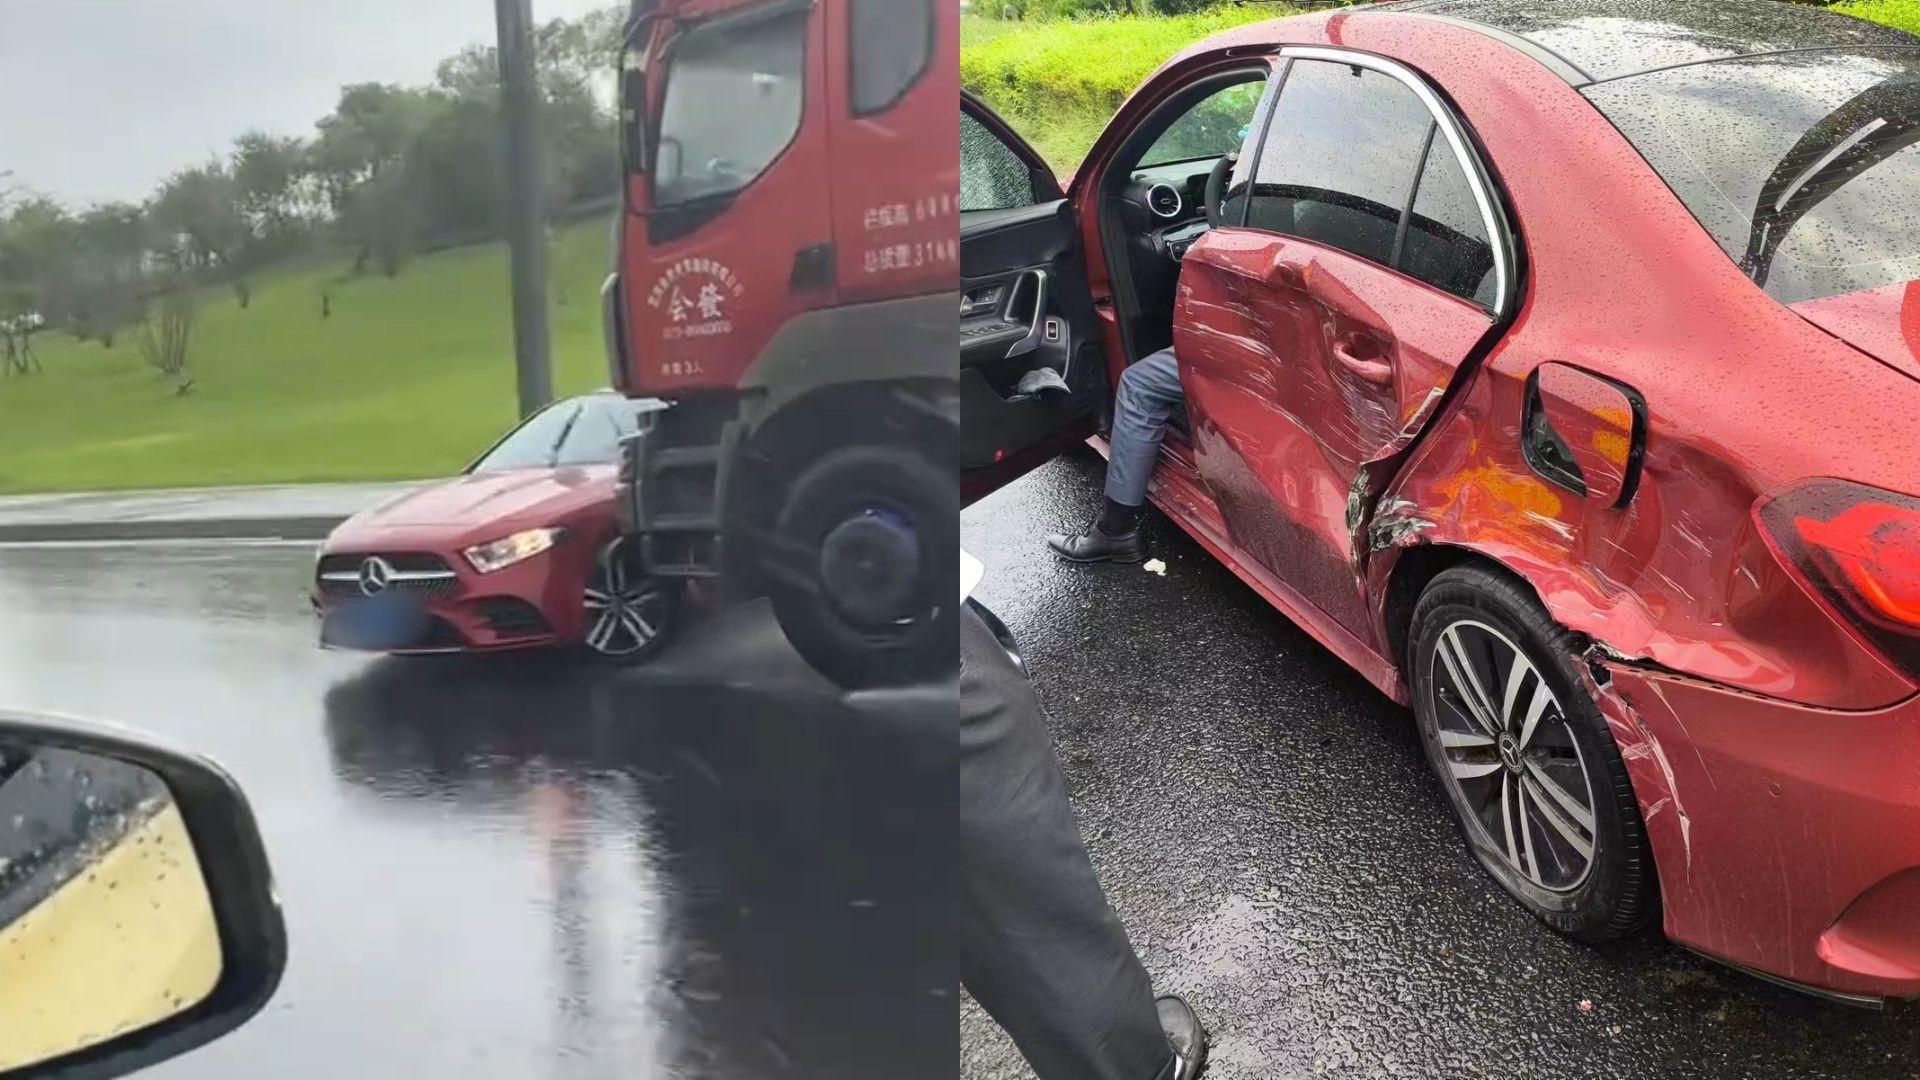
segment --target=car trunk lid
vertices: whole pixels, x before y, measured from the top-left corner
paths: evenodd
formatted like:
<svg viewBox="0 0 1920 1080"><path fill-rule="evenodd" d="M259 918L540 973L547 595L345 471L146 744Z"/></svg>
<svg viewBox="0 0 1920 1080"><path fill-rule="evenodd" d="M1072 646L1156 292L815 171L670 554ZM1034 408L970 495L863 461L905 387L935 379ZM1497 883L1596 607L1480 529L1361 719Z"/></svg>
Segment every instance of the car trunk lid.
<svg viewBox="0 0 1920 1080"><path fill-rule="evenodd" d="M1920 279L1838 295L1803 301L1789 307L1814 325L1909 376L1920 379Z"/></svg>

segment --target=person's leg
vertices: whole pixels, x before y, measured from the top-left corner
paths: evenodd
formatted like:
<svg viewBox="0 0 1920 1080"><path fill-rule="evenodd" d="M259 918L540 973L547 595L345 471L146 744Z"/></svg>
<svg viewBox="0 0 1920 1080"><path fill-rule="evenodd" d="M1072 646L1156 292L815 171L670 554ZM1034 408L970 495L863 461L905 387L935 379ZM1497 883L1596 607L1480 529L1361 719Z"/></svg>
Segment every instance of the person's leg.
<svg viewBox="0 0 1920 1080"><path fill-rule="evenodd" d="M960 740L961 975L968 992L1007 1030L1042 1080L1185 1080L1197 1071L1201 1040L1197 1022L1179 999L1155 1001L1148 977L1104 896L1068 805L1064 782L1034 690L984 624L967 608L961 621ZM1184 1056L1176 1058L1170 1030Z"/></svg>
<svg viewBox="0 0 1920 1080"><path fill-rule="evenodd" d="M1092 528L1079 536L1051 536L1048 543L1058 555L1073 561L1139 561L1145 554L1137 533L1137 522L1170 416L1185 398L1174 353L1170 348L1153 354L1126 368L1116 394L1105 491L1106 509Z"/></svg>

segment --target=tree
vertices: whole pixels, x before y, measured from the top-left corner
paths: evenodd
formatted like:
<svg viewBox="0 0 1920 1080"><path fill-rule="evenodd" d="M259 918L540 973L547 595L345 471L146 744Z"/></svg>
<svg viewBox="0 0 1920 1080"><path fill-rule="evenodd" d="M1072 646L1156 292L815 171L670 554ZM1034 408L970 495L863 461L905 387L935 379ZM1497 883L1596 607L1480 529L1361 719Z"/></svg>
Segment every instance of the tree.
<svg viewBox="0 0 1920 1080"><path fill-rule="evenodd" d="M269 257L280 257L292 249L306 236L320 210L319 189L310 172L310 158L306 142L296 137L282 137L252 130L237 139L231 160L231 170L241 209L255 244L269 251Z"/></svg>
<svg viewBox="0 0 1920 1080"><path fill-rule="evenodd" d="M358 249L354 270L356 274L364 272L369 261L375 263L388 278L396 277L417 249L419 238L419 207L403 169L388 169L379 177L359 185L350 195L340 215L342 231Z"/></svg>
<svg viewBox="0 0 1920 1080"><path fill-rule="evenodd" d="M188 374L192 339L197 313L196 291L190 274L182 272L168 274L159 293L146 307L136 329L137 346L143 358L160 376L175 387L176 394L184 396L193 390L193 381Z"/></svg>
<svg viewBox="0 0 1920 1080"><path fill-rule="evenodd" d="M422 234L439 244L480 241L499 235L500 171L498 166L499 112L497 100L439 94L431 117L408 149L404 168L409 196L418 208L416 216Z"/></svg>
<svg viewBox="0 0 1920 1080"><path fill-rule="evenodd" d="M18 319L31 316L44 325L67 326L78 302L76 221L58 202L38 194L17 197L0 233L0 318Z"/></svg>
<svg viewBox="0 0 1920 1080"><path fill-rule="evenodd" d="M117 330L139 316L145 264L150 245L149 225L143 208L123 203L99 205L80 215L76 227L75 305L69 320L70 329L82 339L95 338L111 349Z"/></svg>
<svg viewBox="0 0 1920 1080"><path fill-rule="evenodd" d="M309 153L309 166L344 237L356 247L355 272L360 272L376 257L395 274L412 245L413 220L403 220L401 201L407 185L393 174L404 169L405 153L429 121L435 101L427 91L365 82L344 87L336 110L318 123L319 134ZM407 237L382 237L380 225L391 220L408 229Z"/></svg>
<svg viewBox="0 0 1920 1080"><path fill-rule="evenodd" d="M189 271L210 274L226 282L233 290L242 310L250 306L252 291L250 278L258 252L241 206L240 188L227 164L216 159L204 165L182 170L167 180L152 205L151 214L158 228L178 239Z"/></svg>

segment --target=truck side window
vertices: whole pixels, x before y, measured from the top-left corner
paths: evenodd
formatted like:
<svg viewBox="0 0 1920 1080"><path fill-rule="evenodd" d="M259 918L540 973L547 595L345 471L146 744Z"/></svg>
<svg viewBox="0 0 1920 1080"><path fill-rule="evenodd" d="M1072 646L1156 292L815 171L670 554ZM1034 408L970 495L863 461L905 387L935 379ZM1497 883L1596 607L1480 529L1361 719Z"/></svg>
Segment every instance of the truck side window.
<svg viewBox="0 0 1920 1080"><path fill-rule="evenodd" d="M961 211L996 210L1030 206L1036 203L1033 178L1026 163L991 130L963 110L960 117Z"/></svg>
<svg viewBox="0 0 1920 1080"><path fill-rule="evenodd" d="M934 52L935 24L934 0L851 0L851 96L854 115L859 117L885 111L897 103L928 69Z"/></svg>
<svg viewBox="0 0 1920 1080"><path fill-rule="evenodd" d="M802 121L805 91L804 68L809 12L802 10L747 25L692 32L672 51L653 167L653 204L657 210L737 193L762 175L794 140Z"/></svg>

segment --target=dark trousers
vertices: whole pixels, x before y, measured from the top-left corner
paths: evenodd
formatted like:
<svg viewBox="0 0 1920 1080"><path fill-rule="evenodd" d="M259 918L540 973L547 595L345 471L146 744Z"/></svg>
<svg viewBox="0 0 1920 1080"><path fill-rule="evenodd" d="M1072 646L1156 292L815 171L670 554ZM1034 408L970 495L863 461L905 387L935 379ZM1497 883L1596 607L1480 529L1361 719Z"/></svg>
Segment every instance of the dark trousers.
<svg viewBox="0 0 1920 1080"><path fill-rule="evenodd" d="M1069 807L1062 774L1034 690L985 625L967 608L961 620L960 775L961 975L968 992L1008 1031L1041 1080L1156 1080L1173 1076L1173 1053L1158 1020L1149 979L1105 898Z"/></svg>

